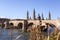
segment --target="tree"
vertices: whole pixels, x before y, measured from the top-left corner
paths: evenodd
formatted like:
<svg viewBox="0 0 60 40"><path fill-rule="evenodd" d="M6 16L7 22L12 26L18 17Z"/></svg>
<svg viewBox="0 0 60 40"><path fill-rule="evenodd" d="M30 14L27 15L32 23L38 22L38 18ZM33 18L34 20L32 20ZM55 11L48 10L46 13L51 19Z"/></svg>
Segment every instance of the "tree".
<svg viewBox="0 0 60 40"><path fill-rule="evenodd" d="M29 18L29 12L27 10L27 21Z"/></svg>
<svg viewBox="0 0 60 40"><path fill-rule="evenodd" d="M35 13L35 8L33 11L33 17L34 21L36 19L35 16L36 18Z"/></svg>
<svg viewBox="0 0 60 40"><path fill-rule="evenodd" d="M42 20L44 20L44 17L42 12Z"/></svg>
<svg viewBox="0 0 60 40"><path fill-rule="evenodd" d="M41 20L41 17L39 13L38 14L38 20Z"/></svg>
<svg viewBox="0 0 60 40"><path fill-rule="evenodd" d="M48 19L51 20L51 15L49 10L49 14Z"/></svg>

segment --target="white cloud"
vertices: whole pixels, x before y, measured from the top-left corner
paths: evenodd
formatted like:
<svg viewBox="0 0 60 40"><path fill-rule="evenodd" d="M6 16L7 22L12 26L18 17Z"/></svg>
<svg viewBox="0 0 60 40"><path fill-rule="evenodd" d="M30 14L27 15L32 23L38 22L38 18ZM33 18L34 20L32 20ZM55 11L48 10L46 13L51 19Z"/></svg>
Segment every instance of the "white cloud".
<svg viewBox="0 0 60 40"><path fill-rule="evenodd" d="M7 17L1 16L0 17L1 18L5 18Z"/></svg>

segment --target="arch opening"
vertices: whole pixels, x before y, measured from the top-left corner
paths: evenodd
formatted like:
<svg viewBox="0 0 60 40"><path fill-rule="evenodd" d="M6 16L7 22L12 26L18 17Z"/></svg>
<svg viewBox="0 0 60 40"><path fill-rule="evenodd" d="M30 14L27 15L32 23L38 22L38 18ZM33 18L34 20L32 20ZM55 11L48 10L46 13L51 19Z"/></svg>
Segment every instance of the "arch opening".
<svg viewBox="0 0 60 40"><path fill-rule="evenodd" d="M23 25L22 23L19 23L18 26L19 29L22 29Z"/></svg>
<svg viewBox="0 0 60 40"><path fill-rule="evenodd" d="M2 24L2 28L6 27L5 26L5 24Z"/></svg>
<svg viewBox="0 0 60 40"><path fill-rule="evenodd" d="M33 23L29 23L28 26L27 30L29 28L32 28Z"/></svg>
<svg viewBox="0 0 60 40"><path fill-rule="evenodd" d="M29 23L28 26L32 26L33 24L34 23Z"/></svg>
<svg viewBox="0 0 60 40"><path fill-rule="evenodd" d="M12 23L10 23L10 27L12 27L13 29L14 24Z"/></svg>
<svg viewBox="0 0 60 40"><path fill-rule="evenodd" d="M42 25L41 28L42 31L51 33L55 30L56 26L54 24L50 23L45 23L45 25ZM48 30L49 28L49 32Z"/></svg>
<svg viewBox="0 0 60 40"><path fill-rule="evenodd" d="M10 23L10 25L13 25L13 23Z"/></svg>

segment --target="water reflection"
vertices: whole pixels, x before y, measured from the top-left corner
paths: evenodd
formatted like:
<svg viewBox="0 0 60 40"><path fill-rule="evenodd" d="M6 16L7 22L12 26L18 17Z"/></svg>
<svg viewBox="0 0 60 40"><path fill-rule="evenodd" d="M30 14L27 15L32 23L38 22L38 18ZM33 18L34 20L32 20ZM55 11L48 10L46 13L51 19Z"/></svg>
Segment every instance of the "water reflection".
<svg viewBox="0 0 60 40"><path fill-rule="evenodd" d="M28 33L24 32L19 31L21 30L14 29L10 30L12 29L1 29L0 27L0 40L16 40L16 38L20 35L23 35L21 37L17 39L18 40L28 40L29 36L28 38Z"/></svg>

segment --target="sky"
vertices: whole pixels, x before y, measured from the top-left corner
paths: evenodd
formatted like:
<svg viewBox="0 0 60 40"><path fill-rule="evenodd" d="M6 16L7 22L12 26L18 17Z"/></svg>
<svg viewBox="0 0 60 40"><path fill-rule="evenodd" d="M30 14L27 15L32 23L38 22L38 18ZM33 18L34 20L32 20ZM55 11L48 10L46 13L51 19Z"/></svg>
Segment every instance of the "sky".
<svg viewBox="0 0 60 40"><path fill-rule="evenodd" d="M11 18L16 19L17 18L22 19L26 19L26 14L28 9L29 13L29 17L30 15L32 18L33 10L34 8L36 12L36 18L39 12L40 16L43 12L44 16L44 18L48 17L49 11L50 11L52 19L56 19L60 18L60 0L0 0L0 17L3 18L3 17L6 18Z"/></svg>

